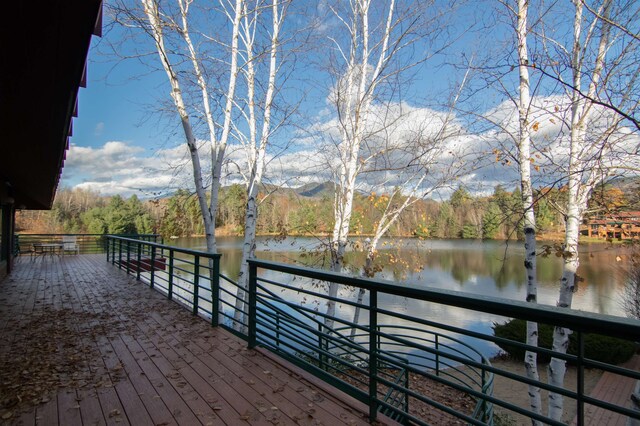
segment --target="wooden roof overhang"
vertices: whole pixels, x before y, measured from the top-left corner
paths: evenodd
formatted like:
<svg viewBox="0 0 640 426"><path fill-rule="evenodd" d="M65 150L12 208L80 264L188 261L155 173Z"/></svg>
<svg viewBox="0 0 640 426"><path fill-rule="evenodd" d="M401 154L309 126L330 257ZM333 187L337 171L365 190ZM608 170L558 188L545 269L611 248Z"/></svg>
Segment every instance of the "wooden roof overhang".
<svg viewBox="0 0 640 426"><path fill-rule="evenodd" d="M77 96L80 85L84 87L86 71L86 61L92 35L101 35L102 0L38 0L34 1L9 1L4 6L5 25L0 26L0 42L3 66L0 75L0 96L2 132L0 139L0 182L5 182L7 192L18 208L35 209L46 209L51 208L60 177L72 129L72 117L77 115Z"/></svg>

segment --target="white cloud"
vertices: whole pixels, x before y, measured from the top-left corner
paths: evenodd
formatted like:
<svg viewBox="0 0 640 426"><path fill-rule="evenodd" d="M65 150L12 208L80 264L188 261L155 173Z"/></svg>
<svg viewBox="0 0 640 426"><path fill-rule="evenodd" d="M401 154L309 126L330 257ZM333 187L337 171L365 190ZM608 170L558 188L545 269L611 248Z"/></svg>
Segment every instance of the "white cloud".
<svg viewBox="0 0 640 426"><path fill-rule="evenodd" d="M120 194L126 196L134 194L141 196L150 196L156 194L170 192L181 187L189 186L188 181L191 177L190 169L185 166L185 147L180 146L175 148L160 150L149 156L143 148L119 141L111 141L106 143L101 147L82 147L72 144L69 150L63 171L62 183L66 186L90 189L105 195Z"/></svg>
<svg viewBox="0 0 640 426"><path fill-rule="evenodd" d="M506 101L483 115L496 124L481 134L472 135L455 116L426 108L417 108L404 103L393 105L389 110L376 106L369 118L370 130L365 147L360 151L363 158L385 147L388 153L370 162L376 166L388 166L385 172L372 172L373 166L366 167L360 177L360 190L381 192L406 183L409 176L416 180L423 172L431 175L423 184L420 194L437 187L434 197L446 198L460 183L474 193L489 194L498 183L512 190L518 182L517 163L496 162L496 149L503 158L517 157L513 140L518 128L517 112L513 103ZM168 193L180 188L193 188L192 166L187 148L183 145L151 152L127 142L111 141L100 147L71 146L63 171L62 185L90 189L106 195L114 194L148 196ZM309 125L305 137L294 134L295 145L281 155L268 154L265 182L292 187L309 183L333 180L340 160L337 148L340 138L337 120L330 116ZM568 128L566 124L571 105L566 97L534 98L531 121L537 129L532 135L539 170L533 173L536 186L557 182L568 155ZM227 148L228 161L223 171L223 185L243 182L242 170L246 170L246 157L242 147L235 143ZM623 153L612 160L628 166L639 145L638 135L624 128L610 136L610 143ZM598 109L599 118L589 123L589 130L601 128L603 123L612 118L609 111ZM203 149L201 161L203 171L211 166L207 148ZM440 134L444 120L449 120L447 136ZM205 187L210 183L205 176ZM429 139L435 148L430 148Z"/></svg>
<svg viewBox="0 0 640 426"><path fill-rule="evenodd" d="M97 123L94 129L94 136L101 136L104 130L105 124L104 122L101 122Z"/></svg>

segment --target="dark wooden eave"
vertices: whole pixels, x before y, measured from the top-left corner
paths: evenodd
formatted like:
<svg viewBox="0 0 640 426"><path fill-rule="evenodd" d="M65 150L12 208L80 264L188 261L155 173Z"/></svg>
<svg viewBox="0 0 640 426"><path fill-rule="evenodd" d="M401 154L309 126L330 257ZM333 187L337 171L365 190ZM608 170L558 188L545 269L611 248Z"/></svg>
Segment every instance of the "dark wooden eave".
<svg viewBox="0 0 640 426"><path fill-rule="evenodd" d="M78 90L83 77L92 34L100 34L102 0L38 0L34 1L10 1L4 4L4 17L13 23L0 26L0 42L3 66L0 75L0 96L2 132L0 139L0 180L10 185L9 190L17 208L46 209L51 207L64 163L72 117L76 106Z"/></svg>

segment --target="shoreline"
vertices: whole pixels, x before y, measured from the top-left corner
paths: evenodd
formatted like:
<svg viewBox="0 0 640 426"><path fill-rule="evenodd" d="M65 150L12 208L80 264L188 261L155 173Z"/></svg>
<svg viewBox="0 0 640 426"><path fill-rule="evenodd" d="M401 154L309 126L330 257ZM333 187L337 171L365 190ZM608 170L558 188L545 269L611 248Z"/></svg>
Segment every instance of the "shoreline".
<svg viewBox="0 0 640 426"><path fill-rule="evenodd" d="M523 240L511 239L475 239L453 238L442 238L418 237L414 235L397 235L393 236L387 236L383 238L391 239L395 238L400 239L413 239L427 241L431 240L436 241L484 241L507 242L524 242ZM288 234L284 235L275 233L262 233L255 235L258 237L313 238L327 238L331 235L327 233L315 234L306 233L302 234ZM579 240L579 244L601 244L620 245L634 240L608 240L591 237L585 237L581 236ZM562 243L563 239L554 234L543 234L536 237L536 242L555 243ZM242 233L226 232L216 232L216 236L225 237L242 237ZM206 236L196 234L187 236L168 236L163 238L168 239L191 238L203 238ZM360 234L356 235L349 235L349 238L370 238L374 236L373 234ZM24 234L29 234L29 232L20 232Z"/></svg>

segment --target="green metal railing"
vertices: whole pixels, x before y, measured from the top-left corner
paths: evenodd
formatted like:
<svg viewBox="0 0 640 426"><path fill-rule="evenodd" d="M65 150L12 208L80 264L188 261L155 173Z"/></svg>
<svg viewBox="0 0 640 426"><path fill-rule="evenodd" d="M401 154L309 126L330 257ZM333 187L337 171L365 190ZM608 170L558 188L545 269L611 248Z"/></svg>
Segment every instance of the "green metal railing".
<svg viewBox="0 0 640 426"><path fill-rule="evenodd" d="M403 424L429 424L412 413L410 406L436 408L450 416L474 424L493 424L493 405L490 400L493 387L493 375L489 370L491 363L470 345L439 332L426 321L404 315L408 325L399 325L396 320L404 316L385 309L380 297L390 293L371 286L372 281L363 281L347 276L275 263L250 260L249 346L261 345L308 370L362 402L369 405L371 418L376 418L378 411ZM476 401L475 407L466 414L458 411L416 389L428 387L430 383L438 383L474 397ZM319 290L322 282L366 288L368 295L366 302L360 303L341 297L331 298ZM331 317L318 308L330 300L341 305L337 315ZM258 266L266 272L277 271L284 274L279 281L257 276ZM339 312L354 312L358 307L366 318L358 324ZM308 278L306 285L295 284L304 282Z"/></svg>
<svg viewBox="0 0 640 426"><path fill-rule="evenodd" d="M240 313L240 323L235 322L237 284L220 273L219 255L115 236L107 236L107 255L110 262L199 315L247 340L250 347L261 346L298 365L336 387L368 405L371 419L383 414L405 424L427 425L430 421L420 413L439 412L451 419L477 425L493 424L498 414L521 415L553 425L565 424L532 412L527 407L496 396L492 393L496 378L540 387L545 392L554 391L576 406L576 425L587 425L586 407L594 406L640 420L640 414L621 404L610 403L587 395L584 388L584 371L588 368L596 368L633 380L640 380L640 372L588 358L585 354L583 342L589 333L618 337L632 342L640 341L640 321L449 291L417 289L385 281L359 278L290 265L256 260L249 260L248 310ZM575 355L557 353L549 349L532 347L521 342L497 337L490 331L473 331L471 327L457 326L437 316L417 316L396 308L392 301L399 299L417 301L428 310L459 309L471 315L490 315L496 322L516 318L569 328L578 336L579 350ZM576 381L561 388L531 379L490 362L477 348L499 344L505 344L564 360L578 367ZM435 386L464 395L474 402L469 409L457 408L427 390ZM331 299L324 290L328 282L341 286L339 296ZM365 297L361 303L353 300L354 289L365 288ZM336 315L328 317L325 305L329 302L337 302ZM363 319L356 324L352 318L355 308L360 308Z"/></svg>
<svg viewBox="0 0 640 426"><path fill-rule="evenodd" d="M200 251L167 246L162 244L111 235L106 237L107 245L107 260L128 274L135 275L138 280L144 282L170 299L184 306L194 314L209 320L213 326L222 326L246 339L239 331L246 327L247 316L243 315L239 322L234 318L237 284L220 272L220 255Z"/></svg>
<svg viewBox="0 0 640 426"><path fill-rule="evenodd" d="M421 318L397 310L390 301L395 298L424 302L429 308L447 307L491 315L495 320L516 318L568 328L577 334L579 343L589 334L611 336L634 342L640 341L640 321L629 319L450 291L417 289L386 281L364 279L285 264L250 259L249 346L261 345L302 366L332 384L369 405L371 418L375 418L377 412L393 413L392 417L404 423L428 425L411 407L422 404L471 424L493 424L496 406L504 413L526 416L552 425L565 424L533 412L526 407L495 397L491 392L496 378L538 386L544 391L553 391L565 397L565 404L573 403L576 407L576 425L586 425L585 407L594 406L640 420L640 412L586 395L584 388L584 369L596 368L633 380L640 380L640 372L587 358L581 343L577 355L560 354L549 349L528 346L521 342L495 337L493 333L479 332L449 324L444 320ZM563 387L556 387L491 364L473 348L478 345L503 343L567 361L577 368L576 382ZM416 379L438 384L473 397L477 402L471 413L460 412L417 390ZM327 283L339 284L344 290L364 288L368 295L360 305L343 295L331 299L321 288ZM332 301L339 305L336 311L350 313L328 318L323 305ZM355 325L349 317L357 306L365 313L365 321ZM407 403L395 404L385 399L391 393L403 396ZM403 369L410 373L411 381L398 380ZM330 330L322 326L328 319L336 324Z"/></svg>
<svg viewBox="0 0 640 426"><path fill-rule="evenodd" d="M14 255L18 255L32 252L34 245L57 243L61 244L64 237L75 237L80 254L104 253L106 249L106 241L105 234L77 234L71 233L69 234L16 234L14 240ZM122 237L124 237L146 241L162 243L162 237L157 234L123 234Z"/></svg>

